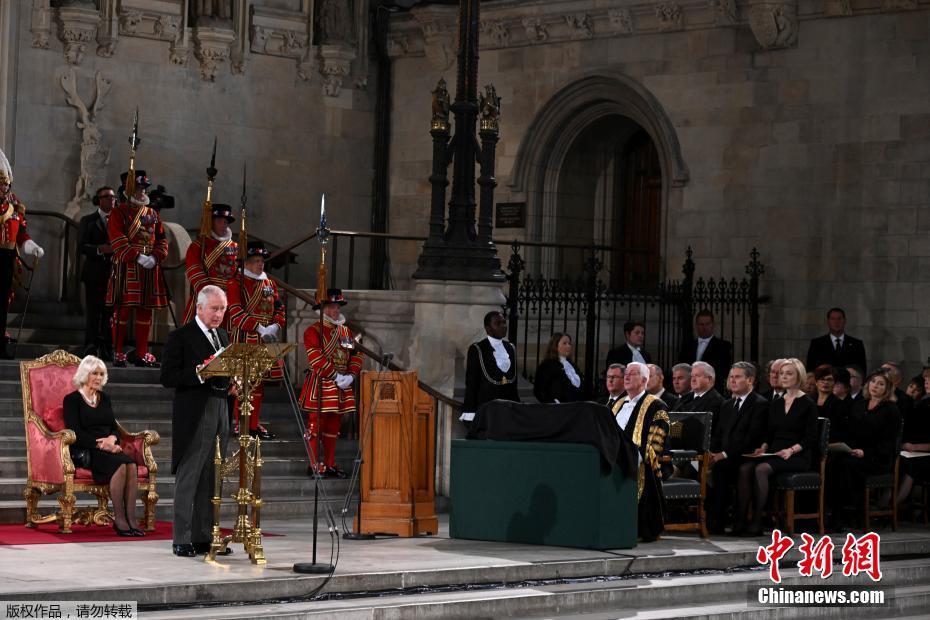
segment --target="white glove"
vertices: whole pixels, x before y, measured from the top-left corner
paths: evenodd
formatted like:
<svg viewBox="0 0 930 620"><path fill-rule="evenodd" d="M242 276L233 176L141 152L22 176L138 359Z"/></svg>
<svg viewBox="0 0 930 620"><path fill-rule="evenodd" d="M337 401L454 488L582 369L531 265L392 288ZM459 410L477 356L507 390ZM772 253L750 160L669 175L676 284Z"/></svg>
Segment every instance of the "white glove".
<svg viewBox="0 0 930 620"><path fill-rule="evenodd" d="M261 338L265 342L272 342L277 341L277 338L279 327L276 323L271 325L265 326L258 325L257 330Z"/></svg>
<svg viewBox="0 0 930 620"><path fill-rule="evenodd" d="M344 390L350 387L353 383L354 379L353 375L347 374L337 373L335 381L336 384L339 389Z"/></svg>
<svg viewBox="0 0 930 620"><path fill-rule="evenodd" d="M154 257L147 255L141 254L137 257L137 261L144 269L152 269L156 264L156 260Z"/></svg>
<svg viewBox="0 0 930 620"><path fill-rule="evenodd" d="M44 250L35 242L31 239L27 239L22 246L23 254L27 255L34 255L40 259L44 256Z"/></svg>

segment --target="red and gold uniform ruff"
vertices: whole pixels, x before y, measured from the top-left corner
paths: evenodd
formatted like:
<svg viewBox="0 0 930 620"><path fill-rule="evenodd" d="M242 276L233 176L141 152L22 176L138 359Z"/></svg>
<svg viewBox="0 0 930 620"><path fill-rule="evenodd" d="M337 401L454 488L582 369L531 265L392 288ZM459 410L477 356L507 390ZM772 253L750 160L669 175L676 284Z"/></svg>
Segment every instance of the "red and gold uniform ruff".
<svg viewBox="0 0 930 620"><path fill-rule="evenodd" d="M108 223L109 240L113 250L112 273L107 292L107 304L115 307L114 349L117 361L126 364L123 349L126 331L131 313L135 309L135 334L137 355L144 365L153 365L155 360L147 350L153 309L166 307L169 302L160 265L168 256L168 246L163 226L157 211L146 205L141 205L131 201L121 203L111 211ZM137 186L147 187L149 183L144 171L137 171ZM150 268L146 268L138 262L142 255L152 257L156 263Z"/></svg>
<svg viewBox="0 0 930 620"><path fill-rule="evenodd" d="M191 293L185 313L184 324L192 320L196 313L196 301L198 293L207 285L215 285L226 291L229 280L235 276L237 269L238 244L231 239L218 240L212 235L208 237L200 237L190 245L186 254L186 275L191 287ZM223 328L230 332L228 312L222 324Z"/></svg>
<svg viewBox="0 0 930 620"><path fill-rule="evenodd" d="M308 427L312 449L315 450L315 440L318 429L322 436L323 452L322 466L331 470L335 469L335 447L341 424L341 415L355 410L354 383L341 390L337 384L337 375L348 375L356 378L362 369L362 359L355 346L354 334L346 325L336 323L324 316L322 331L319 321L314 322L303 334L309 368L300 396L300 405L308 414ZM329 300L323 303L335 303L343 306L345 302L341 292L330 288ZM319 409L323 415L318 416Z"/></svg>
<svg viewBox="0 0 930 620"><path fill-rule="evenodd" d="M228 302L227 316L230 324L230 341L256 344L264 341L260 332L272 325L278 325L276 340L283 333L285 325L285 315L284 306L279 297L277 286L263 273L260 279L246 271L241 279L237 277L228 281L226 286ZM250 431L258 431L263 395L264 382L251 392L253 408L249 421ZM264 381L280 381L284 375L282 359L265 374ZM239 400L235 404L234 420L239 420Z"/></svg>

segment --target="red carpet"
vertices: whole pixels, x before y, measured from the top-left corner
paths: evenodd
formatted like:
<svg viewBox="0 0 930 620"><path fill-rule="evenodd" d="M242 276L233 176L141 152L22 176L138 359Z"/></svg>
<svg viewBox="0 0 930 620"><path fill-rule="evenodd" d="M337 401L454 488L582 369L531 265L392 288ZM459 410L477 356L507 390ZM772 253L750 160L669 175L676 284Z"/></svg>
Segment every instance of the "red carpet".
<svg viewBox="0 0 930 620"><path fill-rule="evenodd" d="M73 525L71 534L64 534L60 532L56 523L43 524L35 528L28 528L20 524L0 525L0 545L18 545L41 544L107 542L122 542L162 540L172 540L172 523L164 521L155 521L155 531L146 533L145 537L121 537L109 526L93 526ZM222 527L223 536L229 535L232 531ZM262 532L262 536L280 536L272 533Z"/></svg>

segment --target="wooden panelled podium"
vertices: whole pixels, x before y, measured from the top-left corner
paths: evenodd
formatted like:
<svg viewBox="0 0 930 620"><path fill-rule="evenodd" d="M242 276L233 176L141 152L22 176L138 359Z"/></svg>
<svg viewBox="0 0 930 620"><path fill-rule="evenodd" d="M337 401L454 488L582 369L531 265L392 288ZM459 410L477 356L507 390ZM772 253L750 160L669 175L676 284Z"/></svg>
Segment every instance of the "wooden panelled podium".
<svg viewBox="0 0 930 620"><path fill-rule="evenodd" d="M361 521L356 517L355 528L360 533L390 533L405 537L438 533L438 523L435 510L435 403L432 397L419 389L417 372L389 372L363 371L357 405L360 415L359 439L362 443L361 498Z"/></svg>

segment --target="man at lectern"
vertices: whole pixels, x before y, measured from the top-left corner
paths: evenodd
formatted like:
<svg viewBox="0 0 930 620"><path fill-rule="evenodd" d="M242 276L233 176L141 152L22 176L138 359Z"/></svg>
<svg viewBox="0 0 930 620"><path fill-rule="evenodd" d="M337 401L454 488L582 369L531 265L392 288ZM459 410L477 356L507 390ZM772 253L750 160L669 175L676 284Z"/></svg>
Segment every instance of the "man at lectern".
<svg viewBox="0 0 930 620"><path fill-rule="evenodd" d="M322 321L316 321L304 332L304 342L309 366L300 397L300 405L308 414L308 427L311 452L318 462L308 467L308 474L312 476L314 465L322 476L332 478L345 478L346 474L335 465L335 449L343 414L355 411L354 385L362 366L362 359L355 346L355 339L351 330L345 325L346 320L340 309L347 303L341 289L332 288L327 290L326 298L314 305L312 309L321 311ZM323 454L317 454L317 433L321 433Z"/></svg>
<svg viewBox="0 0 930 620"><path fill-rule="evenodd" d="M220 327L227 307L226 294L217 286L207 285L198 293L195 319L169 334L164 348L160 379L163 386L175 389L172 418L172 473L176 475L173 528L173 551L177 556L190 557L209 551L212 531L212 503L214 476L214 453L216 437L220 438L221 450L225 451L229 430L227 400L230 384L227 377L201 378L199 372L208 361L229 344L227 332ZM222 556L231 553L228 547Z"/></svg>
<svg viewBox="0 0 930 620"><path fill-rule="evenodd" d="M619 407L614 408L617 423L625 434L636 446L640 455L638 483L638 535L645 542L655 541L664 529L664 504L661 486L662 474L660 460L670 427L666 404L660 399L647 392L646 387L649 377L649 370L646 364L633 362L626 366L624 377L625 396L619 400Z"/></svg>
<svg viewBox="0 0 930 620"><path fill-rule="evenodd" d="M481 404L498 399L520 402L518 390L516 355L514 346L503 339L507 336L507 320L501 312L496 310L487 313L484 318L484 326L487 337L471 344L467 352L465 394L463 410L460 420L469 426Z"/></svg>

